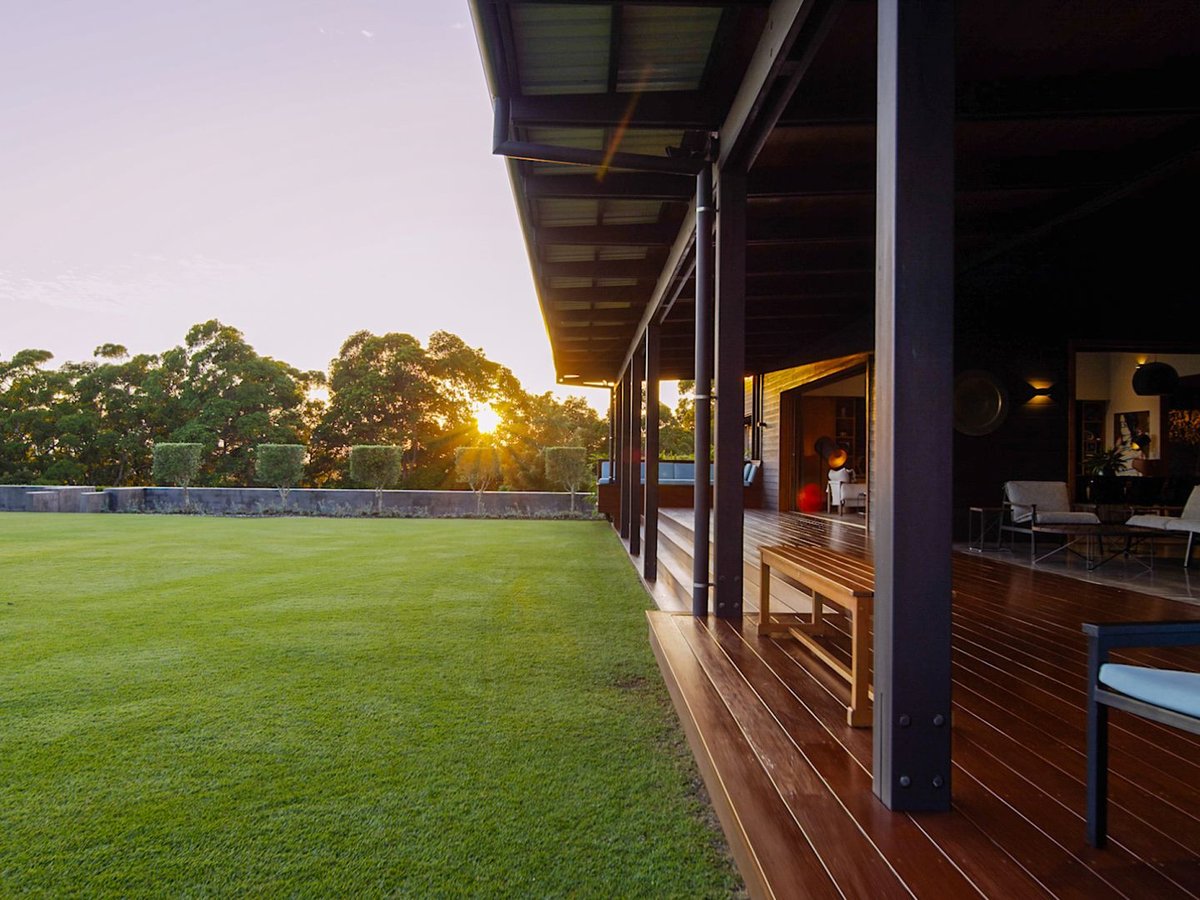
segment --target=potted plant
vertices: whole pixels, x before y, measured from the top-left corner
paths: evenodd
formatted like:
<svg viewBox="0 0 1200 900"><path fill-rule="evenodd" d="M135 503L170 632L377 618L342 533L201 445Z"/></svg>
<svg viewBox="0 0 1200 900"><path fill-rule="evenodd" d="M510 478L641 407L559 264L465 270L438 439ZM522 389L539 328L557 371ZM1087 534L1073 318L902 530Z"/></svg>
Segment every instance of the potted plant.
<svg viewBox="0 0 1200 900"><path fill-rule="evenodd" d="M1097 476L1114 476L1128 469L1125 445L1118 444L1106 449L1100 447L1088 454L1084 460L1085 471L1090 475Z"/></svg>
<svg viewBox="0 0 1200 900"><path fill-rule="evenodd" d="M1109 479L1128 469L1125 445L1117 444L1110 448L1098 447L1084 456L1083 468L1087 478L1084 485L1084 496L1089 503L1114 502L1119 499L1119 487L1117 482Z"/></svg>

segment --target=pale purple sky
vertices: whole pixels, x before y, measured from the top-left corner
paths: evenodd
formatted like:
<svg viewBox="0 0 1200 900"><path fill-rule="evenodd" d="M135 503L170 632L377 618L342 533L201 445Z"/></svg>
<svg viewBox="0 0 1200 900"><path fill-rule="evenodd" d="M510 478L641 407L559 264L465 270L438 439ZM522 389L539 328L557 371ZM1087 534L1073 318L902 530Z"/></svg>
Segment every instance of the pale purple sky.
<svg viewBox="0 0 1200 900"><path fill-rule="evenodd" d="M160 351L181 342L189 325L215 317L242 330L257 350L303 368L325 368L346 336L358 329L408 332L423 340L437 328L452 331L514 371L529 391L557 389L503 161L490 155L492 114L466 1L371 0L38 0L7 4L0 53L0 358L30 346L53 351L57 361L88 358L101 342L123 343L133 352ZM607 396L593 390L584 394L599 405Z"/></svg>

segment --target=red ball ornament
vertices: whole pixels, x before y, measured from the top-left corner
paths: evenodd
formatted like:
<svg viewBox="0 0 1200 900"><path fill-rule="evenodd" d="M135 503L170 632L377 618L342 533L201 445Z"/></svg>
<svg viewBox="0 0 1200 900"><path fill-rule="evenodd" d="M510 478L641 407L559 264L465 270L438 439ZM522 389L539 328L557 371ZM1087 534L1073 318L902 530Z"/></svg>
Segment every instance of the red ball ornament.
<svg viewBox="0 0 1200 900"><path fill-rule="evenodd" d="M825 506L824 492L816 483L810 483L803 486L799 494L799 507L802 512L818 512L823 510Z"/></svg>

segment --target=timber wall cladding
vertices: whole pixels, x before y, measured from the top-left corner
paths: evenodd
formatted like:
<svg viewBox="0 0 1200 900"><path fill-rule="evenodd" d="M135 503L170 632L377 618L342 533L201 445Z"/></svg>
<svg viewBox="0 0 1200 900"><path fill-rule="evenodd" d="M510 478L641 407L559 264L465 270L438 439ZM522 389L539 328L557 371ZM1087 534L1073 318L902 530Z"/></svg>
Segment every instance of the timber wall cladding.
<svg viewBox="0 0 1200 900"><path fill-rule="evenodd" d="M782 431L780 395L784 392L865 365L870 358L865 354L857 354L765 374L764 391L764 404L763 463L762 472L764 492L763 508L777 510L791 506L780 495L781 467L781 435ZM871 410L868 440L868 447L874 435L873 404L867 404ZM868 378L868 384L873 383L873 378Z"/></svg>

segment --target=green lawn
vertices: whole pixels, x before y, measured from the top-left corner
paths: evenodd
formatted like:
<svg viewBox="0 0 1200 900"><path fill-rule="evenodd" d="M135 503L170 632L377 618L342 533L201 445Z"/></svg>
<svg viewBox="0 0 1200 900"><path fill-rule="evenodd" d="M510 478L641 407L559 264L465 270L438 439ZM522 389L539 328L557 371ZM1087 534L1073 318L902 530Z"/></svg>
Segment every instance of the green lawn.
<svg viewBox="0 0 1200 900"><path fill-rule="evenodd" d="M740 885L695 794L696 778L647 643L643 593L609 526L585 522L287 519L0 514L0 896L600 896L727 896Z"/></svg>

